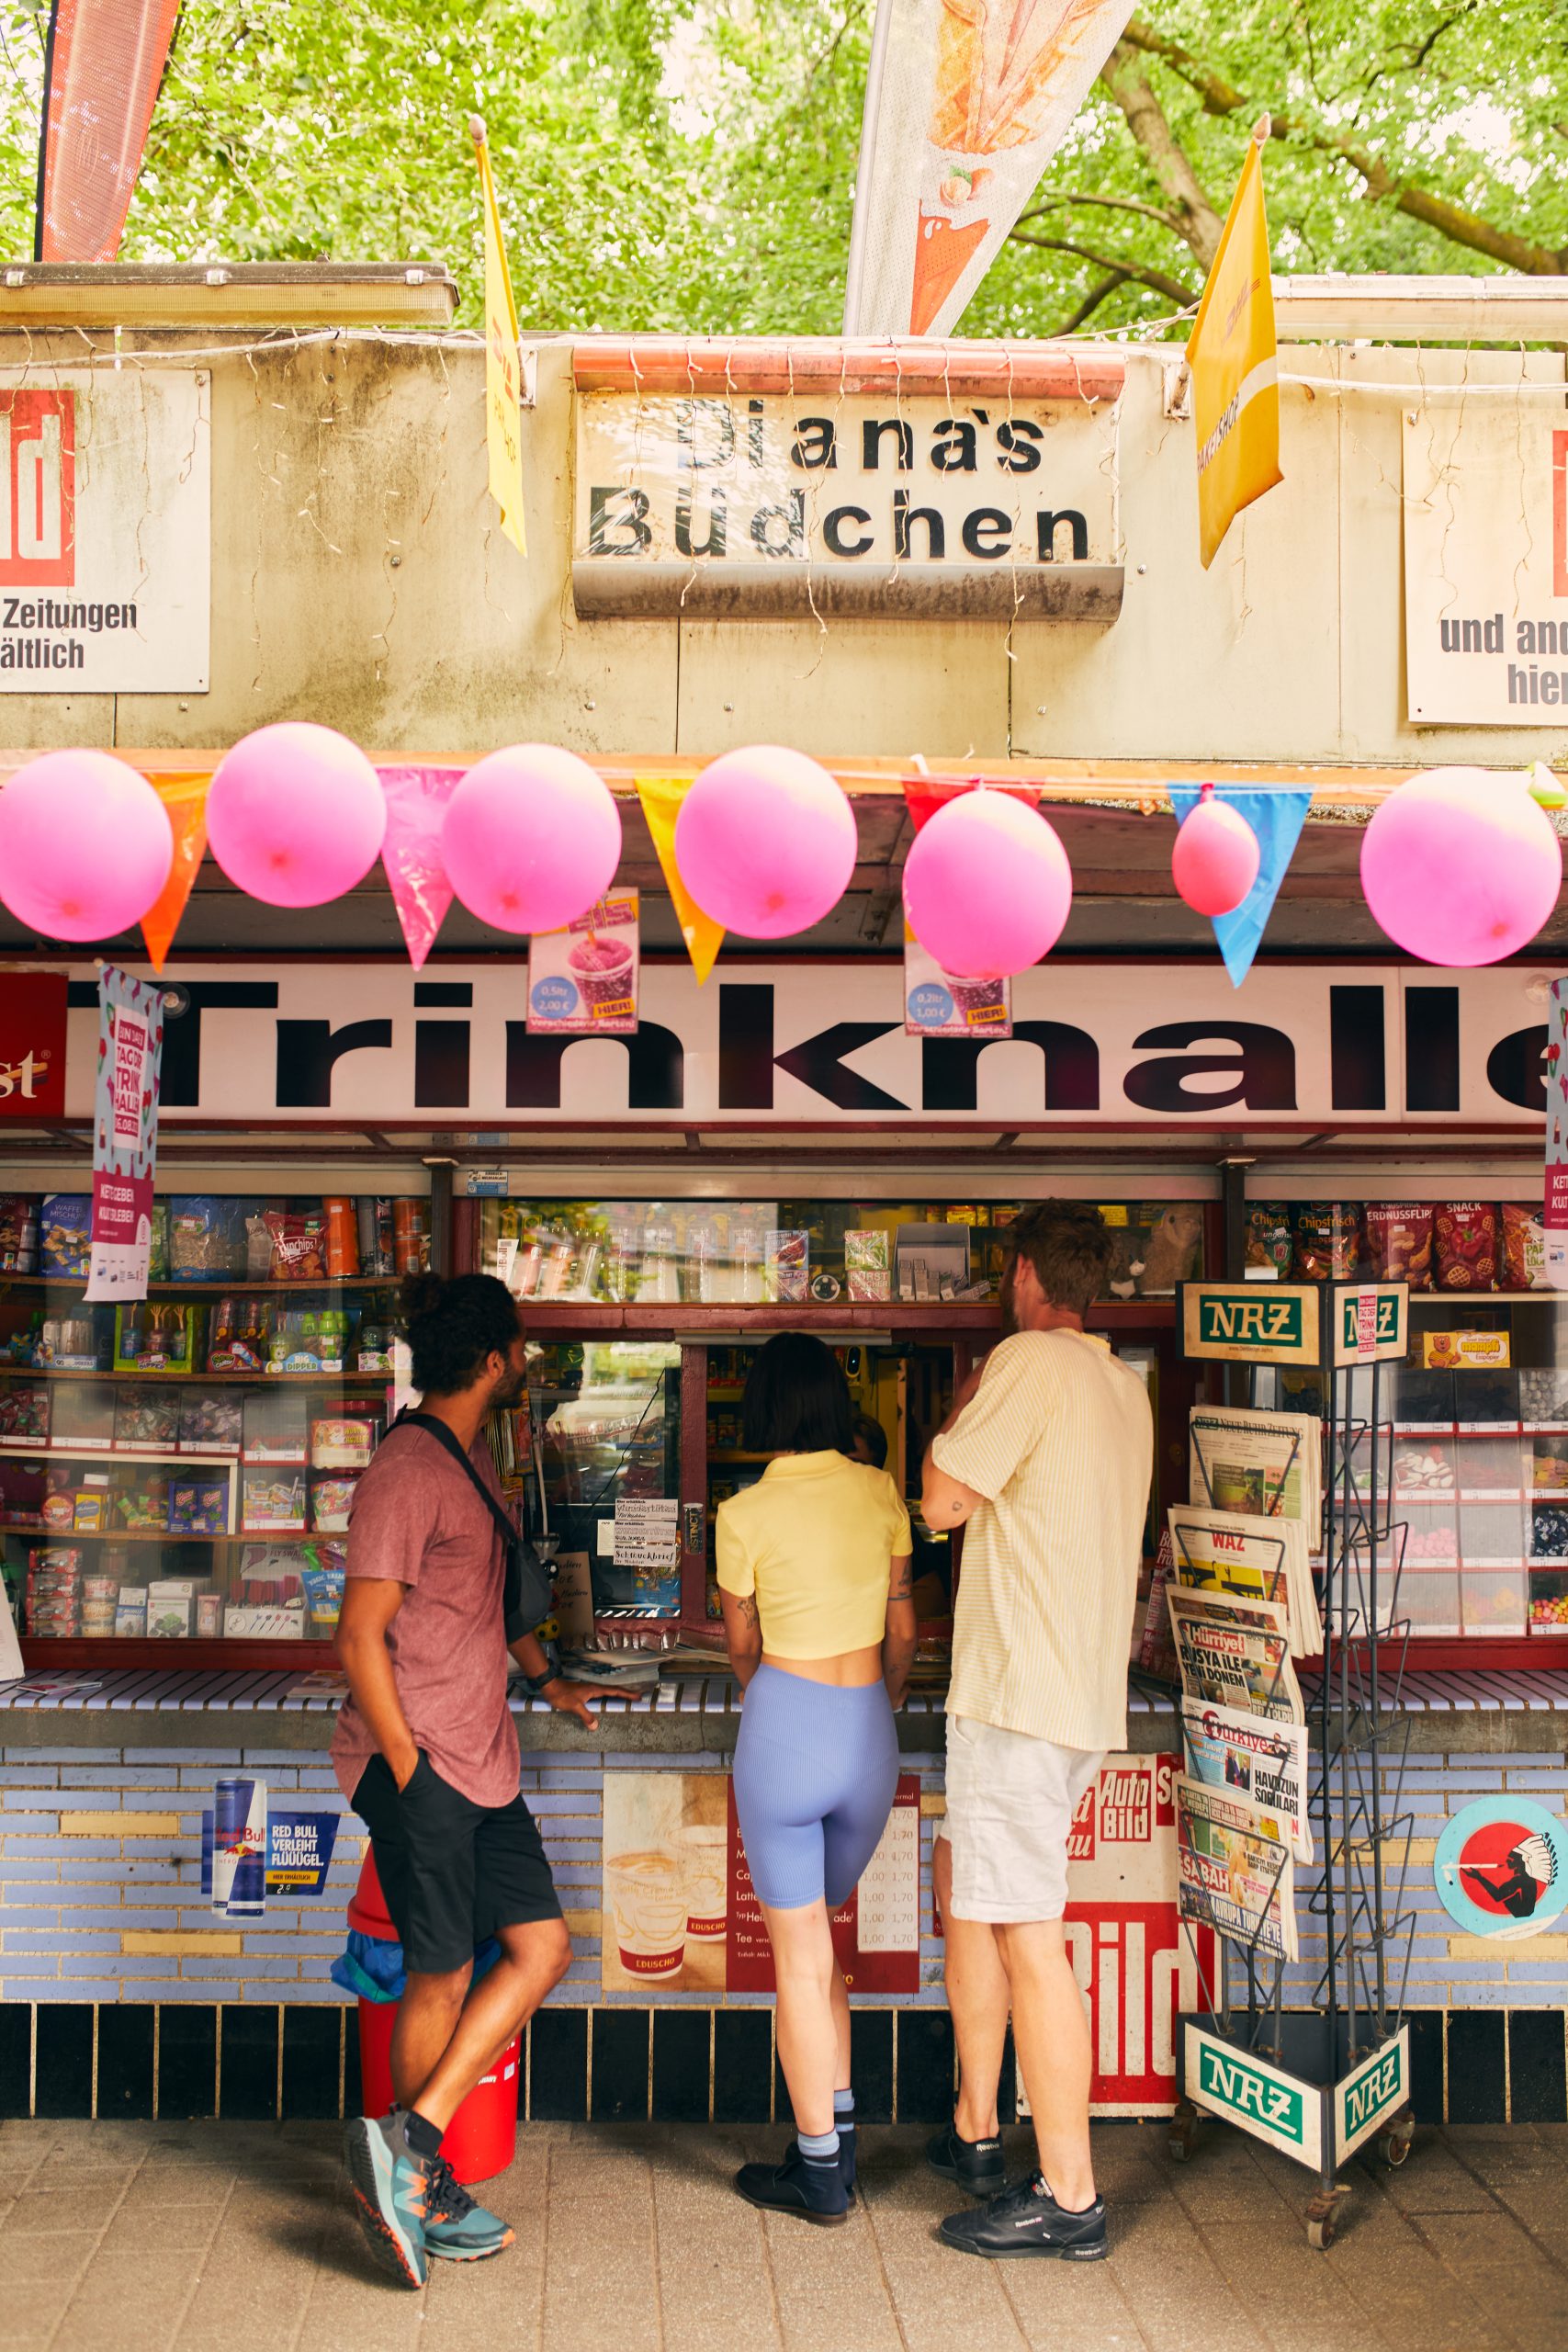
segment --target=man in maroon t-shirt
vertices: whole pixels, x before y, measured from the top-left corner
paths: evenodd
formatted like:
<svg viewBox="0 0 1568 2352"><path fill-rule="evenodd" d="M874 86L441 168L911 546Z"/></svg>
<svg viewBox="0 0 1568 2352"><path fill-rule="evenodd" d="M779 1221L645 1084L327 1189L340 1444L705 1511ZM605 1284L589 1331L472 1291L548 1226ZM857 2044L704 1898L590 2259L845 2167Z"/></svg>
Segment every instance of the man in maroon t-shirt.
<svg viewBox="0 0 1568 2352"><path fill-rule="evenodd" d="M430 2255L470 2260L503 2251L514 2233L459 2188L439 2151L454 2111L569 1969L571 1947L538 1831L519 1792L519 1743L507 1702L508 1645L503 1620L504 1543L492 1503L510 1518L481 1427L489 1410L516 1399L525 1374L519 1308L499 1280L414 1277L404 1289L413 1378L423 1412L446 1430L394 1425L358 1485L350 1527L345 1589L336 1645L350 1687L332 1743L338 1782L369 1828L377 1875L402 1946L407 1979L390 2048L395 2106L382 2120L352 2119L344 2133L350 2179L372 2253L401 2282L423 2285ZM601 1689L557 1679L532 1632L509 1645L535 1690L594 1728L588 1703ZM501 1956L473 1982L475 1948L493 1937Z"/></svg>

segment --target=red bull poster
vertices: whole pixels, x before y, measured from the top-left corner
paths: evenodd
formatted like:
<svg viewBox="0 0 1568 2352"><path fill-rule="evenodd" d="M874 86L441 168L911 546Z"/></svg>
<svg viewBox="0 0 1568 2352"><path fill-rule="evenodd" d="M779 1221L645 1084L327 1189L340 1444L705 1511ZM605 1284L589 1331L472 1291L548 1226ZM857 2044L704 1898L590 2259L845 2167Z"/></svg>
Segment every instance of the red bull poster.
<svg viewBox="0 0 1568 2352"><path fill-rule="evenodd" d="M113 965L104 966L99 981L100 1019L96 1081L90 1264L85 1300L144 1299L148 1288L160 1067L164 1022L164 994L154 984L136 978Z"/></svg>
<svg viewBox="0 0 1568 2352"><path fill-rule="evenodd" d="M847 336L943 336L952 334L992 260L1032 193L1132 13L1131 0L880 0L860 149L844 328Z"/></svg>

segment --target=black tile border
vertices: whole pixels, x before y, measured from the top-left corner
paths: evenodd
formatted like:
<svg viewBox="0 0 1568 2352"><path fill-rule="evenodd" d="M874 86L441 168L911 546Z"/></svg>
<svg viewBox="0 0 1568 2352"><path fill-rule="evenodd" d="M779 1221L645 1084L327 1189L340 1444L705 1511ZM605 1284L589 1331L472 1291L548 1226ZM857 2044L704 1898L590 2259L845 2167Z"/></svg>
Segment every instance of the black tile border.
<svg viewBox="0 0 1568 2352"><path fill-rule="evenodd" d="M175 2120L215 2115L236 2120L335 2120L359 2109L358 2020L354 2007L336 2004L118 2004L0 2002L0 2118L85 2119L96 2111L102 2118ZM787 2090L775 2063L772 2007L548 2007L531 2021L518 2114L551 2121L641 2120L792 2124ZM1568 2021L1562 2008L1497 2008L1409 2011L1411 2101L1417 2123L1568 2123ZM852 2011L852 2070L861 2120L937 2125L951 2113L954 2046L947 2011L893 2004ZM998 2101L1004 2124L1014 2120L1010 2037Z"/></svg>

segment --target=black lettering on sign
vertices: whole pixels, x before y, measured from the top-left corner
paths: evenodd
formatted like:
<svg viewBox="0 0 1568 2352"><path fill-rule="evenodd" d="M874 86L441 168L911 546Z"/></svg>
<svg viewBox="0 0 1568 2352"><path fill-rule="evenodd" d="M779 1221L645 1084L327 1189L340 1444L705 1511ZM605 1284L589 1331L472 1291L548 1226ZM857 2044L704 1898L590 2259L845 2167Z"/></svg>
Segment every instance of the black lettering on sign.
<svg viewBox="0 0 1568 2352"><path fill-rule="evenodd" d="M1387 1108L1384 1025L1384 993L1381 985L1330 986L1330 1093L1332 1107L1341 1110L1371 1111Z"/></svg>
<svg viewBox="0 0 1568 2352"><path fill-rule="evenodd" d="M942 421L936 427L931 452L931 463L936 470L973 472L977 470L976 435L975 426L967 421L949 418Z"/></svg>
<svg viewBox="0 0 1568 2352"><path fill-rule="evenodd" d="M926 555L931 560L940 561L945 555L945 537L943 520L939 511L929 507L910 507L908 492L901 489L895 491L893 497L894 554L897 560L908 560L912 557L911 532L915 525L924 526L927 535Z"/></svg>
<svg viewBox="0 0 1568 2352"><path fill-rule="evenodd" d="M196 1108L199 1105L204 1012L224 1010L275 1011L279 1001L277 984L260 982L201 982L186 984L189 1005L182 1015L166 1021L159 1091L164 1109ZM96 985L85 984L85 996L79 1001L73 982L69 1001L97 1004Z"/></svg>
<svg viewBox="0 0 1568 2352"><path fill-rule="evenodd" d="M791 447L791 463L803 469L837 469L836 430L833 421L829 417L810 416L796 420L796 436Z"/></svg>
<svg viewBox="0 0 1568 2352"><path fill-rule="evenodd" d="M863 422L863 468L867 470L879 469L881 443L884 435L894 435L897 453L895 462L898 471L909 471L913 463L913 431L908 423L894 419L876 420L868 418Z"/></svg>
<svg viewBox="0 0 1568 2352"><path fill-rule="evenodd" d="M1238 1104L1256 1111L1283 1111L1296 1108L1295 1057L1292 1043L1284 1033L1265 1024L1194 1021L1166 1024L1145 1033L1134 1041L1137 1051L1162 1047L1189 1048L1201 1042L1231 1040L1237 1050L1230 1054L1186 1055L1140 1063L1129 1071L1123 1082L1127 1098L1145 1110L1180 1114L1199 1114ZM1233 1079L1229 1088L1192 1087L1190 1081L1209 1075Z"/></svg>
<svg viewBox="0 0 1568 2352"><path fill-rule="evenodd" d="M1043 460L1038 444L1043 440L1043 428L1030 420L1015 419L1000 424L996 431L999 454L997 461L999 468L1013 473L1024 473L1038 469Z"/></svg>
<svg viewBox="0 0 1568 2352"><path fill-rule="evenodd" d="M750 533L755 546L767 557L800 559L805 556L805 492L797 489L789 492L784 502L761 505L751 517ZM775 526L782 525L784 536L782 541L775 536Z"/></svg>
<svg viewBox="0 0 1568 2352"><path fill-rule="evenodd" d="M864 555L872 549L874 539L863 532L852 542L843 537L845 526L852 525L866 526L871 522L869 512L857 506L846 505L830 509L824 518L823 528L824 541L829 552L837 556L850 558Z"/></svg>
<svg viewBox="0 0 1568 2352"><path fill-rule="evenodd" d="M331 1108L332 1077L336 1062L347 1053L364 1049L390 1049L393 1040L393 1026L390 1019L367 1019L334 1031L329 1020L280 1020L276 1026L276 1102L278 1108Z"/></svg>
<svg viewBox="0 0 1568 2352"><path fill-rule="evenodd" d="M840 1109L866 1112L908 1110L910 1106L843 1065L843 1057L895 1031L897 1023L836 1023L783 1053L774 1054L773 987L770 984L723 983L719 992L719 1109L724 1110L772 1110L774 1106L774 1068L781 1069Z"/></svg>
<svg viewBox="0 0 1568 2352"><path fill-rule="evenodd" d="M712 492L705 537L701 546L694 544L692 531L693 511L689 499L678 499L675 510L675 537L678 552L686 557L700 556L722 557L726 552L727 523L727 503L724 489L716 486Z"/></svg>
<svg viewBox="0 0 1568 2352"><path fill-rule="evenodd" d="M1551 1035L1547 1024L1518 1029L1495 1044L1488 1058L1486 1073L1489 1085L1502 1099L1529 1111L1544 1113L1547 1106L1545 1056Z"/></svg>
<svg viewBox="0 0 1568 2352"><path fill-rule="evenodd" d="M1037 560L1042 563L1055 560L1055 536L1059 526L1066 526L1070 532L1072 560L1087 562L1089 552L1088 526L1084 514L1075 510L1062 510L1058 512L1042 511L1037 513Z"/></svg>
<svg viewBox="0 0 1568 2352"><path fill-rule="evenodd" d="M1461 1092L1459 990L1455 986L1412 985L1405 988L1404 1000L1405 1046L1405 1107L1412 1112L1451 1112L1460 1109Z"/></svg>
<svg viewBox="0 0 1568 2352"><path fill-rule="evenodd" d="M984 560L993 560L1008 554L1011 526L1010 517L1001 509L979 508L966 516L962 526L962 537L964 548L972 556Z"/></svg>
<svg viewBox="0 0 1568 2352"><path fill-rule="evenodd" d="M653 534L646 520L649 508L649 495L639 489L616 486L594 487L590 490L589 554L595 556L634 556L650 547Z"/></svg>
<svg viewBox="0 0 1568 2352"><path fill-rule="evenodd" d="M470 1023L466 1021L418 1020L415 1024L414 1078L414 1102L416 1107L459 1109L468 1107L470 1089Z"/></svg>
<svg viewBox="0 0 1568 2352"><path fill-rule="evenodd" d="M1086 1112L1100 1108L1099 1054L1094 1039L1084 1031L1067 1023L1043 1021L1014 1023L1012 1039L1037 1046L1041 1053L1043 1080L1043 1107L1046 1112ZM922 1041L922 1108L928 1112L971 1113L977 1109L979 1058L986 1050L1007 1041L980 1038L928 1038Z"/></svg>
<svg viewBox="0 0 1568 2352"><path fill-rule="evenodd" d="M683 1108L683 1046L678 1035L660 1024L643 1022L635 1033L607 1040L626 1048L627 1063L627 1108L632 1111L675 1111ZM594 1041L583 1035L528 1035L525 1022L506 1023L505 1080L507 1107L558 1110L561 1106L561 1071L563 1057L572 1046Z"/></svg>

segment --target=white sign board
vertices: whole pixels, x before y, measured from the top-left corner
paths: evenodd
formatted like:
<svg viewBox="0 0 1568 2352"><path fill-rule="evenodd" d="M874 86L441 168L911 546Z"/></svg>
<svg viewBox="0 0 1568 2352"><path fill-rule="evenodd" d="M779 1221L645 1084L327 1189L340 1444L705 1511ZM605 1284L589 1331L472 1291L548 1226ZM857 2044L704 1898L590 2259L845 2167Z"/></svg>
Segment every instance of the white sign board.
<svg viewBox="0 0 1568 2352"><path fill-rule="evenodd" d="M25 694L204 692L209 684L210 380L208 372L131 367L120 370L39 371L35 380L0 385L0 691Z"/></svg>
<svg viewBox="0 0 1568 2352"><path fill-rule="evenodd" d="M1258 965L1237 990L1218 964L1048 961L1014 979L1012 1040L912 1037L906 1033L903 959L750 963L699 988L684 958L643 966L638 1030L629 1037L528 1036L525 971L520 962L443 963L440 1012L421 1010L422 977L402 962L179 964L173 972L190 1001L164 1030L162 1124L472 1125L477 1129L908 1127L1147 1128L1168 1137L1182 1128L1451 1127L1456 1120L1539 1139L1544 1124L1546 1018L1523 969L1433 972L1427 966ZM92 1115L97 992L91 965L72 967L66 1115Z"/></svg>
<svg viewBox="0 0 1568 2352"><path fill-rule="evenodd" d="M1404 426L1404 593L1408 716L1412 722L1545 728L1568 723L1568 442L1562 407L1537 398L1522 401L1433 402L1405 413Z"/></svg>

